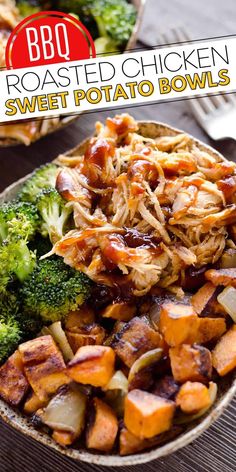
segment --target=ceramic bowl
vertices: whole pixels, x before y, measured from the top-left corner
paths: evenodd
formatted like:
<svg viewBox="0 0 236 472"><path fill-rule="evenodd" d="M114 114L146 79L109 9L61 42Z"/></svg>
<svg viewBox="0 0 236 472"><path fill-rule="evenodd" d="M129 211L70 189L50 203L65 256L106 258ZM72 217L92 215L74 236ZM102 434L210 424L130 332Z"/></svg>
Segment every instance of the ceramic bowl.
<svg viewBox="0 0 236 472"><path fill-rule="evenodd" d="M15 429L45 445L75 460L103 466L129 466L149 462L172 453L185 446L194 440L210 426L222 413L233 398L236 393L236 374L234 372L219 380L218 385L218 392L217 399L212 408L201 418L185 427L181 434L165 444L142 453L121 457L117 455L103 455L89 452L84 449L63 449L58 445L47 435L36 430L30 423L29 419L25 417L17 411L13 409L4 402L0 400L0 417ZM154 138L167 135L175 135L183 132L161 123L153 122L139 122L139 131L143 136ZM15 197L22 185L29 175L9 186L0 196L0 203L7 201ZM224 160L224 157L212 148L190 136L192 142L215 157L219 161ZM68 156L83 154L87 141L87 139L74 149L67 153Z"/></svg>

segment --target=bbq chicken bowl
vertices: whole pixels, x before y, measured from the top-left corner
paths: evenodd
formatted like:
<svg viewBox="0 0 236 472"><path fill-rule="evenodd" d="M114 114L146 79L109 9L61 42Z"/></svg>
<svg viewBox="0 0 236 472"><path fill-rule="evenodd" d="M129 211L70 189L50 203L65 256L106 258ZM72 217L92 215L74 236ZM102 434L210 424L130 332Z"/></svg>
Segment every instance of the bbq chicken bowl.
<svg viewBox="0 0 236 472"><path fill-rule="evenodd" d="M43 167L2 193L0 212L0 272L1 282L0 305L0 378L1 416L8 422L11 410L15 409L17 419L10 421L17 428L72 457L103 465L120 465L144 462L171 452L194 438L216 418L235 393L234 372L236 365L236 165L188 135L158 123L138 123L127 113L96 123L95 134L75 149Z"/></svg>

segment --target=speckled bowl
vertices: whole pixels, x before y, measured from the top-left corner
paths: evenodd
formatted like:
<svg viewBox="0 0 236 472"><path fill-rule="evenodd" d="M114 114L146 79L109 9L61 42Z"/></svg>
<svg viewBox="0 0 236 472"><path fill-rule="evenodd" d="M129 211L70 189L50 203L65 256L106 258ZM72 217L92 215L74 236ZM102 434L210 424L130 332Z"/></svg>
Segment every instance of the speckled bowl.
<svg viewBox="0 0 236 472"><path fill-rule="evenodd" d="M116 455L104 455L88 452L84 449L64 449L57 445L49 436L34 429L27 418L7 405L6 403L0 400L0 417L15 429L43 444L67 456L76 460L98 465L107 466L129 466L149 462L172 453L185 446L195 439L215 421L224 410L233 398L236 393L236 375L234 372L219 380L217 400L211 409L201 418L185 427L179 436L171 440L167 443L154 448L146 452L123 457ZM139 122L140 133L151 138L168 135L175 135L181 132L162 123L148 122ZM0 196L0 203L14 198L28 176L9 186ZM215 157L220 161L224 160L223 156L210 147L192 137L192 141L198 145L201 149L206 151ZM83 153L87 142L87 139L77 147L66 154L69 156L78 155Z"/></svg>
<svg viewBox="0 0 236 472"><path fill-rule="evenodd" d="M54 124L52 120L49 128L45 130L44 129L45 120L43 120L39 130L36 135L32 142L36 141L47 135L66 127L70 124L78 119L80 115L80 112L75 115L71 115L67 116L63 115L59 117L59 120L54 122ZM132 50L135 46L137 40L138 34L141 24L144 8L146 0L129 0L136 8L137 12L136 22L133 29L132 33L125 49L124 53ZM0 137L0 147L9 147L18 145L23 143L16 139L5 137Z"/></svg>

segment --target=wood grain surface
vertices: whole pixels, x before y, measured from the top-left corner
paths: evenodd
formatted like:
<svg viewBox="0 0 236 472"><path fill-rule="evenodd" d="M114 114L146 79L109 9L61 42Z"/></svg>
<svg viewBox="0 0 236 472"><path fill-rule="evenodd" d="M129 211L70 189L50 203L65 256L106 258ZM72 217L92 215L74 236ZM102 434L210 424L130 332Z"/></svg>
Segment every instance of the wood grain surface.
<svg viewBox="0 0 236 472"><path fill-rule="evenodd" d="M190 0L148 0L140 37L141 41L156 45L159 41L160 34L174 27L184 25L193 39L197 39L232 34L236 34L236 0L198 0L194 2ZM236 450L235 446L236 426L235 418L236 412L236 399L224 414L211 428L192 444L172 455L146 465L126 468L141 472L145 466L145 472L236 472ZM31 171L37 166L51 160L59 154L73 147L80 141L93 132L94 123L98 119L103 120L108 115L115 112L102 112L85 114L79 118L77 122L65 129L41 140L28 148L21 146L14 148L0 150L0 192L8 185ZM49 449L34 442L22 436L4 424L0 422L0 472L85 472L101 470L105 472L106 468L77 463L53 452ZM188 108L188 99L177 102L144 106L127 110L140 120L152 120L161 121L182 129L216 148L228 158L236 161L236 143L229 140L218 143L212 142L198 126Z"/></svg>

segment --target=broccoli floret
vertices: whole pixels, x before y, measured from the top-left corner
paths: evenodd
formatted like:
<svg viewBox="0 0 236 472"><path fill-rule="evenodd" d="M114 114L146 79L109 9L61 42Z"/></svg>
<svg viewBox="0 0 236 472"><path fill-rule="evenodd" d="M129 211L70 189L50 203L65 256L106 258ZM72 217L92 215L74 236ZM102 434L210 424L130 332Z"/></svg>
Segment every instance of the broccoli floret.
<svg viewBox="0 0 236 472"><path fill-rule="evenodd" d="M90 11L92 15L96 21L98 28L99 36L104 37L108 36L121 48L125 46L131 36L136 19L136 10L134 6L130 3L125 0L119 0L119 2L116 0L95 0L90 3Z"/></svg>
<svg viewBox="0 0 236 472"><path fill-rule="evenodd" d="M18 196L20 200L28 202L35 203L38 195L43 189L50 188L55 188L57 173L58 175L58 168L55 164L49 163L50 164L43 165L34 171L32 175L26 182L22 188Z"/></svg>
<svg viewBox="0 0 236 472"><path fill-rule="evenodd" d="M6 240L15 240L20 238L28 241L34 236L38 228L39 222L39 218L37 208L33 205L29 203L25 202L15 201L10 201L12 202L2 204L0 207L0 241L1 243Z"/></svg>
<svg viewBox="0 0 236 472"><path fill-rule="evenodd" d="M13 318L9 318L6 320L0 318L0 364L2 364L13 352L17 347L20 341L21 337L21 333L19 323Z"/></svg>
<svg viewBox="0 0 236 472"><path fill-rule="evenodd" d="M13 201L12 202L6 203L0 206L0 288L0 292L4 292L8 284L15 275L21 282L25 279L33 269L35 265L35 255L28 247L29 240L33 238L38 228L39 222L39 218L36 207L30 203Z"/></svg>
<svg viewBox="0 0 236 472"><path fill-rule="evenodd" d="M19 303L17 299L13 294L8 292L3 296L0 297L0 364L15 350L19 343L21 338L21 330L20 325L16 318L19 308Z"/></svg>
<svg viewBox="0 0 236 472"><path fill-rule="evenodd" d="M27 340L31 339L39 333L43 326L43 322L41 317L38 315L30 313L29 312L25 313L20 311L16 316L15 318L18 323L20 327L21 335L21 342L27 341Z"/></svg>
<svg viewBox="0 0 236 472"><path fill-rule="evenodd" d="M89 279L82 273L71 268L65 264L61 258L45 259L40 261L28 279L20 288L20 295L22 302L24 313L39 315L42 317L43 321L53 323L53 322L63 320L70 311L74 311L89 297L91 283Z"/></svg>
<svg viewBox="0 0 236 472"><path fill-rule="evenodd" d="M98 55L107 55L119 53L119 49L117 47L116 43L111 39L107 37L98 37L94 42L95 47L97 56Z"/></svg>
<svg viewBox="0 0 236 472"><path fill-rule="evenodd" d="M19 297L16 291L8 291L0 296L0 364L16 349L19 343L27 340L39 333L42 327L42 320L39 316L35 316L28 314L21 313L21 306Z"/></svg>
<svg viewBox="0 0 236 472"><path fill-rule="evenodd" d="M0 319L15 318L16 318L17 315L19 311L20 303L15 293L8 291L4 294L5 295L0 296Z"/></svg>
<svg viewBox="0 0 236 472"><path fill-rule="evenodd" d="M94 39L107 37L111 40L111 43L107 44L105 51L101 51L96 54L116 52L117 48L123 48L127 43L132 33L137 14L135 7L126 0L59 0L56 5L56 9L69 13L72 12L77 14L83 23L88 29Z"/></svg>
<svg viewBox="0 0 236 472"><path fill-rule="evenodd" d="M40 8L37 0L18 0L17 2L17 6L19 10L21 16L24 18L40 11Z"/></svg>
<svg viewBox="0 0 236 472"><path fill-rule="evenodd" d="M69 218L73 211L72 206L66 206L66 203L60 195L55 189L51 188L43 190L38 196L37 201L37 207L42 220L41 229L40 231L43 237L49 236L51 242L54 244L63 237L64 231L68 222Z"/></svg>

